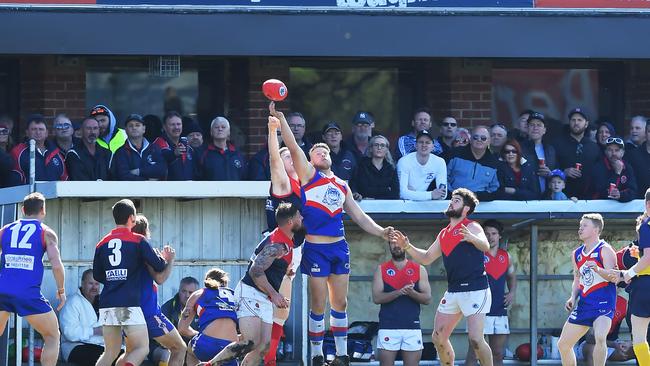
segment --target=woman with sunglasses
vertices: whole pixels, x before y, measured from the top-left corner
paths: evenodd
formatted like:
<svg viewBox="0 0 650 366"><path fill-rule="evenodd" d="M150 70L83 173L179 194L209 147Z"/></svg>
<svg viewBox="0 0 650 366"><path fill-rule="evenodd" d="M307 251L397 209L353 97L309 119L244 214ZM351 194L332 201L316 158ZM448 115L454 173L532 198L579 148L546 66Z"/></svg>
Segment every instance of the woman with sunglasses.
<svg viewBox="0 0 650 366"><path fill-rule="evenodd" d="M390 143L383 135L375 135L369 141L369 147L366 151L366 156L360 161L350 182L355 200L360 200L364 198L381 199L399 199L399 185L396 167L390 152Z"/></svg>
<svg viewBox="0 0 650 366"><path fill-rule="evenodd" d="M521 147L517 141L513 139L509 139L504 145L501 151L501 163L497 170L500 186L498 195L500 199L509 200L536 200L540 198L539 186L536 181L536 176L533 168L522 156Z"/></svg>

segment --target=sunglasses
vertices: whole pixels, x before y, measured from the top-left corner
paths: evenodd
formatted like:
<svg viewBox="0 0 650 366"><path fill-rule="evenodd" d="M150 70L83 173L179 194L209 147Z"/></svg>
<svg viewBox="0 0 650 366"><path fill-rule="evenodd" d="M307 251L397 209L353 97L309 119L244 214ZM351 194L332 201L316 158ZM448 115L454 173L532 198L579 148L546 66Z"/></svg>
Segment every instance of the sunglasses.
<svg viewBox="0 0 650 366"><path fill-rule="evenodd" d="M479 141L486 142L488 139L488 137L483 135L473 135L472 138L475 141Z"/></svg>
<svg viewBox="0 0 650 366"><path fill-rule="evenodd" d="M6 128L0 128L0 135L9 135L9 130Z"/></svg>
<svg viewBox="0 0 650 366"><path fill-rule="evenodd" d="M503 155L512 154L517 154L517 151L513 149L508 149L503 151Z"/></svg>
<svg viewBox="0 0 650 366"><path fill-rule="evenodd" d="M72 127L72 125L70 124L57 124L53 127L57 130L66 130Z"/></svg>
<svg viewBox="0 0 650 366"><path fill-rule="evenodd" d="M456 127L457 125L457 123L449 122L443 122L442 121L441 126L446 127Z"/></svg>
<svg viewBox="0 0 650 366"><path fill-rule="evenodd" d="M610 144L612 143L620 145L624 145L624 143L622 139L617 137L608 137L605 142L606 144Z"/></svg>
<svg viewBox="0 0 650 366"><path fill-rule="evenodd" d="M382 148L382 149L387 147L387 144L381 143L373 143L372 146L376 148Z"/></svg>

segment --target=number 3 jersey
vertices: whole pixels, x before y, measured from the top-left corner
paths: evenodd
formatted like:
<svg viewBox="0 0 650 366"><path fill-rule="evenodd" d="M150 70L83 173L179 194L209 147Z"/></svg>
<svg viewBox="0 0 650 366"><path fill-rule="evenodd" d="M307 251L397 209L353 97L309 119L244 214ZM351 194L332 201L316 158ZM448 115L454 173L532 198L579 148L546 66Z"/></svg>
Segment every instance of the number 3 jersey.
<svg viewBox="0 0 650 366"><path fill-rule="evenodd" d="M25 297L39 295L43 276L43 256L46 250L45 236L45 230L40 221L33 219L22 219L9 224L3 228L1 240L2 252L0 259L0 294Z"/></svg>
<svg viewBox="0 0 650 366"><path fill-rule="evenodd" d="M132 232L128 229L123 227L114 229L99 242L96 247L93 264L93 277L104 286L99 298L99 308L126 307L141 307L142 280L142 272L147 270L143 263L149 264L157 272L163 271L166 265L164 260L158 256L144 236Z"/></svg>

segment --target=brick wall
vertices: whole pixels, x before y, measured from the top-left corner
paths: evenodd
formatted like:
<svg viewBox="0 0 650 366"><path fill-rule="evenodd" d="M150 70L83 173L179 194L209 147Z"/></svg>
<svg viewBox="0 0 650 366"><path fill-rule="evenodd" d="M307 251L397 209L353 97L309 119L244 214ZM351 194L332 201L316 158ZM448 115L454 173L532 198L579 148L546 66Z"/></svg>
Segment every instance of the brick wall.
<svg viewBox="0 0 650 366"><path fill-rule="evenodd" d="M20 108L21 114L21 130L24 130L23 121L30 113L41 113L47 118L51 118L60 113L65 113L72 119L82 118L86 114L85 107L85 66L83 58L48 56L30 56L20 58L20 66L21 74L20 78L21 100Z"/></svg>
<svg viewBox="0 0 650 366"><path fill-rule="evenodd" d="M458 60L453 62L451 67L450 86L450 109L451 115L457 119L461 127L468 127L483 124L491 125L492 115L492 77L491 73L492 67L491 63L487 61Z"/></svg>
<svg viewBox="0 0 650 366"><path fill-rule="evenodd" d="M247 115L247 119L244 123L244 130L247 131L248 141L248 153L253 154L258 151L266 145L268 116L268 107L269 101L263 94L261 88L264 81L271 78L279 79L289 85L289 64L286 59L274 58L251 58L249 66L249 82ZM281 102L277 103L278 109L287 114L292 90L289 90L288 98Z"/></svg>

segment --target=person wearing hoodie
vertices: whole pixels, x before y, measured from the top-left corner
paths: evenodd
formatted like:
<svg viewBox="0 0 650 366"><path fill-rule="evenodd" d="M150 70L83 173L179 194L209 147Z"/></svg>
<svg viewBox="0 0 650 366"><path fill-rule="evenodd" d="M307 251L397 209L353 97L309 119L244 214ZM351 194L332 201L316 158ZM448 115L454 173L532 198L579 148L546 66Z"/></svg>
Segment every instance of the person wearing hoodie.
<svg viewBox="0 0 650 366"><path fill-rule="evenodd" d="M11 178L15 178L23 184L29 184L30 160L28 139L34 139L36 143L35 164L35 181L64 181L68 180L68 176L66 168L64 164L64 158L59 148L51 141L47 140L48 133L46 123L44 117L39 114L28 116L27 123L27 140L13 148L11 152L14 164L14 170Z"/></svg>
<svg viewBox="0 0 650 366"><path fill-rule="evenodd" d="M90 117L94 118L99 122L100 135L97 142L100 146L109 150L114 153L121 147L123 146L127 139L126 130L118 128L115 116L109 108L104 105L99 104L92 108L90 112Z"/></svg>
<svg viewBox="0 0 650 366"><path fill-rule="evenodd" d="M466 188L472 191L476 194L480 201L489 201L495 199L500 186L497 173L497 168L500 162L488 150L490 143L490 134L487 126L475 126L471 131L471 141L469 145L457 148L447 166L449 187L448 192L451 192L458 188Z"/></svg>
<svg viewBox="0 0 650 366"><path fill-rule="evenodd" d="M144 137L145 128L143 117L137 114L132 114L127 119L125 124L128 137L126 141L114 154L111 160L110 169L112 176L115 180L126 180L130 181L147 180L162 180L166 178L167 174L167 165L159 148L154 144L150 144Z"/></svg>

